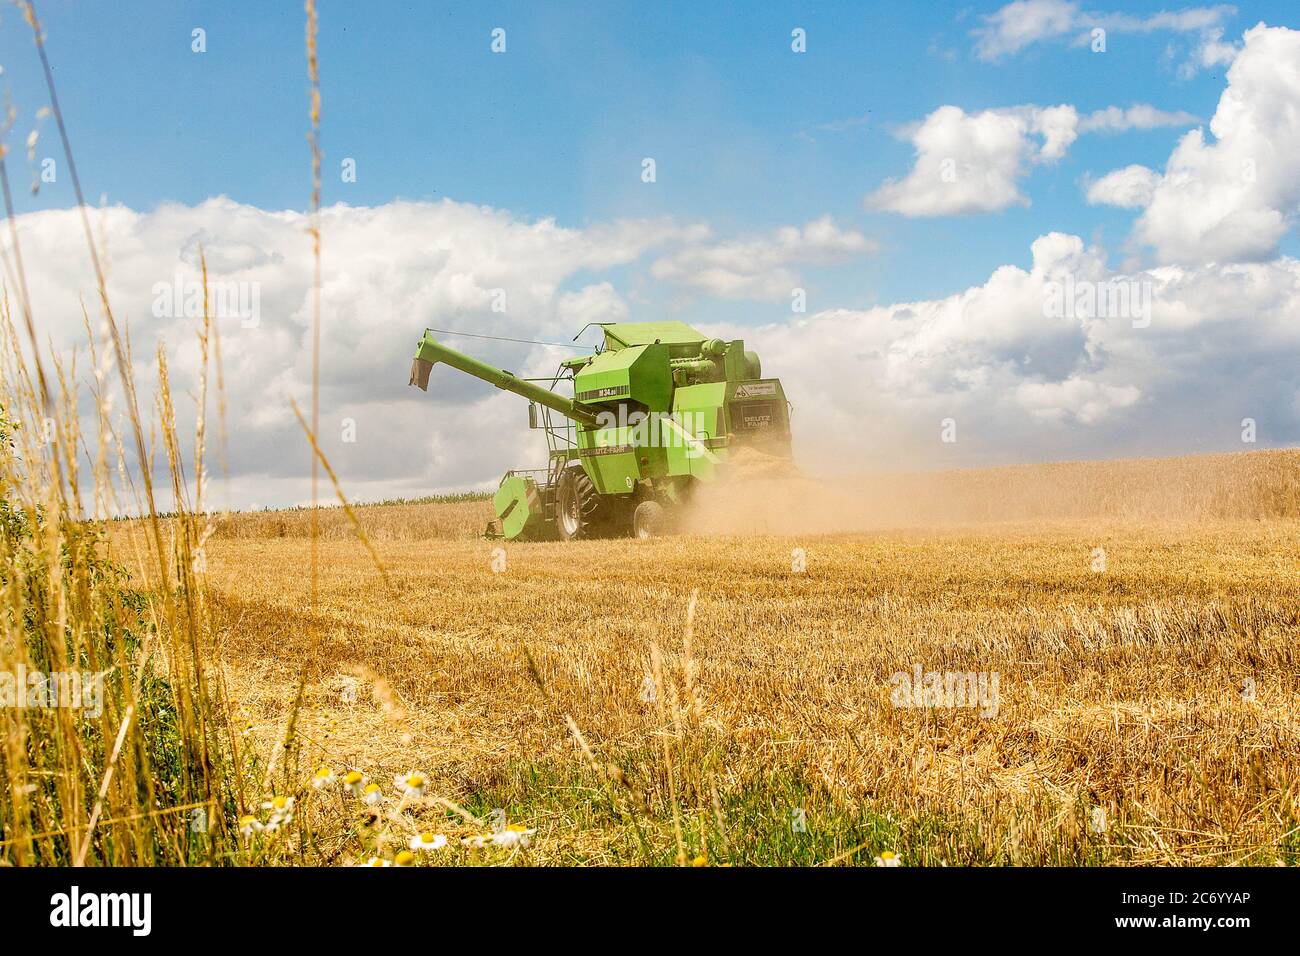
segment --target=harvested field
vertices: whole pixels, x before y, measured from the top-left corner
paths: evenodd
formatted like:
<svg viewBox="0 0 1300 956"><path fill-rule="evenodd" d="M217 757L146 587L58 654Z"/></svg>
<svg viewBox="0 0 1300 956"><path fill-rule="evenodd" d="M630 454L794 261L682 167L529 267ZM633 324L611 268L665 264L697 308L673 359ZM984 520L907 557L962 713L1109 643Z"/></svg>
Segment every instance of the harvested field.
<svg viewBox="0 0 1300 956"><path fill-rule="evenodd" d="M270 749L283 729L303 663L311 665L296 729L303 777L318 765L359 769L380 782L415 767L430 775L431 791L485 820L496 808L538 830L528 862L670 862L679 855L740 863L862 861L889 849L916 863L1271 863L1296 859L1300 604L1293 452L1208 459L1206 503L1232 501L1254 519L1132 520L1116 515L1081 521L1079 512L1120 510L1118 490L1141 475L1192 501L1195 459L1119 464L1108 482L1105 463L1014 470L1026 486L1060 485L1067 467L1088 478L1079 495L1046 497L1065 512L1059 520L954 524L946 514L924 525L843 534L754 532L573 543L507 544L471 537L488 514L486 502L357 509L387 572L386 584L364 548L342 539L343 515L326 516L317 609L311 610L302 514L237 516L209 544L209 578L229 685L251 721L250 737ZM971 699L898 707L896 673L970 676ZM967 472L964 500L994 497L1005 476ZM446 810L406 818L407 828L446 827Z"/></svg>

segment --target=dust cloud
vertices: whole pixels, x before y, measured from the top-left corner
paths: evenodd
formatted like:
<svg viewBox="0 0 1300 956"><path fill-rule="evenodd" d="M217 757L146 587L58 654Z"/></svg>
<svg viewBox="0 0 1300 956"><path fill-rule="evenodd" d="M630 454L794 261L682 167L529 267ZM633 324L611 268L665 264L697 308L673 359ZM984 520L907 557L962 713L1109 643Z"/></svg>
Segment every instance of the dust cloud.
<svg viewBox="0 0 1300 956"><path fill-rule="evenodd" d="M745 449L733 456L724 478L698 487L683 525L689 533L754 534L830 533L890 528L1087 519L1129 519L1139 521L1185 521L1300 518L1300 449L1170 458L1067 462L928 472L875 472L852 476L818 477L801 471L788 461Z"/></svg>

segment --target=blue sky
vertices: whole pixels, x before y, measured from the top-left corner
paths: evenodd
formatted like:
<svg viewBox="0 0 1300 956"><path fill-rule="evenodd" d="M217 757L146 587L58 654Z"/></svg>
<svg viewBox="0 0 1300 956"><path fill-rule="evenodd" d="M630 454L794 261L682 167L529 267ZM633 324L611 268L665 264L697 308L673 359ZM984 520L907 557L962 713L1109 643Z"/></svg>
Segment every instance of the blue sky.
<svg viewBox="0 0 1300 956"><path fill-rule="evenodd" d="M1132 214L1086 204L1078 180L1124 161L1160 166L1182 129L1168 128L1081 138L1061 163L1034 170L1025 187L1032 204L988 215L916 220L863 209L862 198L885 179L905 174L913 149L892 132L948 102L970 111L1028 103L1073 103L1081 111L1140 102L1209 119L1224 84L1218 68L1184 79L1175 70L1189 37L1164 31L1110 36L1104 56L1060 42L1029 48L1007 62L982 62L973 53L971 31L998 5L817 3L813 4L325 3L320 8L326 166L324 201L374 206L392 200L454 198L570 225L659 214L706 219L721 231L762 230L828 213L881 243L880 255L810 272L809 292L848 307L938 295L982 281L998 263L1027 263L1029 243L1048 226L1103 240L1122 239ZM192 203L220 194L267 209L302 209L307 196L303 20L300 3L156 4L46 3L40 8L87 194L146 211L165 201ZM7 11L0 35L0 59L25 131L43 98L30 41L16 13ZM1224 19L1231 34L1261 19L1277 25L1297 20L1291 3L1260 2ZM63 181L19 202L25 209L70 205L70 188ZM715 302L709 308L736 321L772 306ZM358 160L357 183L341 183L337 165L344 156ZM638 178L643 156L656 158L659 181L649 186ZM490 53L490 30L507 29L507 54ZM807 53L792 53L790 30L807 30ZM192 28L207 30L207 53L191 52ZM1162 3L1124 3L1133 16L1168 8ZM53 148L52 128L43 132L41 155Z"/></svg>

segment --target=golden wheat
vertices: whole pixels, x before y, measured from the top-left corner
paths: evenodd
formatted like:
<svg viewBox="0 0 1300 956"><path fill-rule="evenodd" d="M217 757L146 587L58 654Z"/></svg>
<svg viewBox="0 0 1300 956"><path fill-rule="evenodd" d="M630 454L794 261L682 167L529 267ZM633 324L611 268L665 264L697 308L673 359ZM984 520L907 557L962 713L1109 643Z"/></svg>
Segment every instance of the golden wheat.
<svg viewBox="0 0 1300 956"><path fill-rule="evenodd" d="M604 787L612 778L647 839L669 858L699 855L708 832L741 844L747 833L717 818L717 808L774 773L800 781L824 815L870 808L920 833L928 821L943 821L933 840L911 840L912 863L1094 862L1269 863L1294 855L1300 733L1294 708L1299 681L1296 521L1276 520L1190 523L1063 522L884 532L869 535L689 536L660 540L506 545L463 537L456 519L421 548L372 526L392 584L386 588L360 548L343 541L322 542L320 604L312 613L301 572L309 542L292 537L222 539L211 544L211 582L236 692L251 716L253 739L272 740L286 717L300 660L311 654L316 670L298 718L306 762L364 768L381 779L417 766L429 772L438 795L469 806L532 766ZM919 665L926 671L996 673L1001 684L997 713L892 706L890 677ZM550 833L544 832L529 859L613 861L626 834L611 820ZM689 650L683 641L691 593L699 594ZM384 522L401 528L400 508L384 512ZM344 688L360 685L356 701L344 700Z"/></svg>

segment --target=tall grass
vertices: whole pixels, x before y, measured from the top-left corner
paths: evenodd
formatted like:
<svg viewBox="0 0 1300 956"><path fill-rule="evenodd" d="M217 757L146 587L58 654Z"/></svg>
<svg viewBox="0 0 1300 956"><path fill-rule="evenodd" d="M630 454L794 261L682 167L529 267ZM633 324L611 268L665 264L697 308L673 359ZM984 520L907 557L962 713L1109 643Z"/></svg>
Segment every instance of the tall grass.
<svg viewBox="0 0 1300 956"><path fill-rule="evenodd" d="M137 489L122 485L118 475L145 475L151 463L132 460L110 422L108 393L97 394L97 434L82 434L72 384L75 369L56 367L57 390L45 401L18 340L7 298L1 312L4 376L0 430L0 586L5 594L0 624L0 669L9 695L0 711L0 792L0 860L21 864L60 863L150 864L213 861L231 852L227 821L242 803L222 696L221 673L211 667L212 628L203 574L204 521L186 506L188 494L163 353L159 352L158 430L179 515L166 527L153 515L136 566L146 573L132 579L111 548L106 523L95 518L117 508ZM106 387L112 353L92 349L98 387ZM138 424L140 410L131 408L127 417Z"/></svg>
<svg viewBox="0 0 1300 956"><path fill-rule="evenodd" d="M216 342L206 299L198 337L202 360L193 461L184 461L163 347L157 349L157 391L152 414L140 407L130 343L113 310L35 8L20 3L42 67L82 222L98 301L98 338L86 316L94 411L87 420L78 414L77 361L66 367L38 341L3 154L0 164L9 240L4 253L5 296L0 304L0 362L5 372L0 390L0 584L5 594L0 623L0 679L7 694L0 712L0 861L21 864L150 864L212 862L229 858L238 849L228 822L246 803L220 670L213 667L214 635L204 578L204 542L210 531L202 510L209 346ZM147 516L134 579L113 552L103 518L127 510ZM158 513L153 460L161 454L175 514L165 525ZM117 434L111 416L115 402L123 402L128 432Z"/></svg>
<svg viewBox="0 0 1300 956"><path fill-rule="evenodd" d="M307 793L295 720L313 656L303 654L296 698L276 743L263 754L253 745L245 718L233 712L222 667L222 635L214 622L206 575L206 545L224 522L206 509L209 378L215 372L222 419L220 341L209 307L206 261L201 258L205 308L195 333L200 358L194 434L180 435L163 344L156 354L157 385L152 408L143 407L137 391L130 338L114 313L37 14L31 2L19 2L40 60L83 228L97 297L97 334L85 313L94 411L82 412L77 361L66 367L40 345L23 266L21 241L1 147L0 180L9 225L0 320L0 538L0 784L0 864L148 865L283 862L298 859L315 840L305 814L298 818L297 838L264 843L252 834L289 831L294 801ZM310 605L315 602L318 471L324 467L356 535L370 547L314 437L319 417L320 169L315 3L307 0L307 44L312 158L311 239L315 264L311 425L302 422L312 458ZM125 534L111 515L139 514Z"/></svg>

